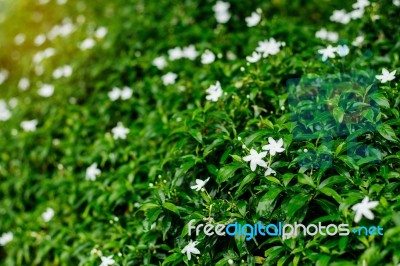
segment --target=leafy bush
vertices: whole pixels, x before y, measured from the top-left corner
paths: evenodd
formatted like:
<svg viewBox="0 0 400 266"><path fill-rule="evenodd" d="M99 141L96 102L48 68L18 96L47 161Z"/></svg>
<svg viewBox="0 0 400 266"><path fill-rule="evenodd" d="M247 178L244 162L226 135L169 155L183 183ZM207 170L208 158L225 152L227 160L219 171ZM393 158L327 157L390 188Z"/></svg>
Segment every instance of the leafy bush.
<svg viewBox="0 0 400 266"><path fill-rule="evenodd" d="M0 262L5 265L337 265L400 265L400 182L399 115L400 93L396 75L399 64L399 1L363 1L342 3L335 1L228 1L128 1L2 0L0 4L0 88L0 193ZM246 234L231 236L206 235L203 230L197 237L189 227L191 220L196 225L277 223L292 224L348 224L350 228L377 226L383 227L383 235L325 235L257 236L246 240Z"/></svg>

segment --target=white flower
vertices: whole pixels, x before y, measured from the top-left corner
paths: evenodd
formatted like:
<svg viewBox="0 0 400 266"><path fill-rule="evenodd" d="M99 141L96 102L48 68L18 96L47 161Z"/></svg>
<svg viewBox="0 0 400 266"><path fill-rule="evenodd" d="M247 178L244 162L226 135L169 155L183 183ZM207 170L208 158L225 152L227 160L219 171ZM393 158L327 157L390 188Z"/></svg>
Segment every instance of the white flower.
<svg viewBox="0 0 400 266"><path fill-rule="evenodd" d="M121 91L118 87L114 87L109 93L108 91L108 97L109 97L111 101L115 101L121 97Z"/></svg>
<svg viewBox="0 0 400 266"><path fill-rule="evenodd" d="M167 64L166 60L164 56L160 56L160 57L155 58L152 63L152 64L160 70L164 69L167 65Z"/></svg>
<svg viewBox="0 0 400 266"><path fill-rule="evenodd" d="M188 46L183 48L183 57L184 57L190 60L193 60L197 58L198 54L194 45L190 45Z"/></svg>
<svg viewBox="0 0 400 266"><path fill-rule="evenodd" d="M209 100L214 101L214 102L218 101L219 97L221 97L223 93L223 91L221 87L221 85L219 81L218 80L215 84L210 86L206 91L209 95L206 96L206 99Z"/></svg>
<svg viewBox="0 0 400 266"><path fill-rule="evenodd" d="M54 91L54 86L50 84L43 84L39 90L38 89L38 94L43 97L51 97L53 95Z"/></svg>
<svg viewBox="0 0 400 266"><path fill-rule="evenodd" d="M122 100L127 100L131 98L133 93L133 90L130 88L126 86L121 90L120 96Z"/></svg>
<svg viewBox="0 0 400 266"><path fill-rule="evenodd" d="M204 50L206 51L202 54L201 59L201 63L204 64L210 64L214 62L215 60L215 56L213 52L209 50Z"/></svg>
<svg viewBox="0 0 400 266"><path fill-rule="evenodd" d="M115 140L120 139L126 139L126 135L129 133L129 129L124 127L122 123L120 122L118 122L117 126L112 129L113 137Z"/></svg>
<svg viewBox="0 0 400 266"><path fill-rule="evenodd" d="M80 49L82 50L86 50L90 49L94 47L96 43L94 42L96 41L91 38L88 38L84 40L80 45Z"/></svg>
<svg viewBox="0 0 400 266"><path fill-rule="evenodd" d="M20 45L24 43L26 38L25 35L26 34L20 33L16 35L14 39L14 42L16 45Z"/></svg>
<svg viewBox="0 0 400 266"><path fill-rule="evenodd" d="M39 34L41 35L37 35L34 40L34 44L37 46L41 46L46 40L46 36L43 34Z"/></svg>
<svg viewBox="0 0 400 266"><path fill-rule="evenodd" d="M364 9L357 9L353 10L350 14L350 17L353 19L357 19L362 18L362 17L364 13Z"/></svg>
<svg viewBox="0 0 400 266"><path fill-rule="evenodd" d="M243 157L243 160L247 162L250 161L250 167L252 171L255 171L257 166L258 165L262 167L266 167L268 166L266 162L262 160L267 154L267 152L265 152L257 153L257 151L253 149L250 150L250 155Z"/></svg>
<svg viewBox="0 0 400 266"><path fill-rule="evenodd" d="M351 15L344 10L335 10L330 18L331 21L338 22L344 24L345 24L349 23L351 19Z"/></svg>
<svg viewBox="0 0 400 266"><path fill-rule="evenodd" d="M328 57L329 58L335 58L335 53L337 49L333 47L330 44L327 48L323 49L319 49L318 52L320 54L322 54L322 61L326 61Z"/></svg>
<svg viewBox="0 0 400 266"><path fill-rule="evenodd" d="M233 265L234 263L235 262L231 259L229 259L228 262L229 265Z"/></svg>
<svg viewBox="0 0 400 266"><path fill-rule="evenodd" d="M61 67L60 67L54 70L53 73L53 78L58 79L62 77L68 77L72 75L72 67L70 65L66 65Z"/></svg>
<svg viewBox="0 0 400 266"><path fill-rule="evenodd" d="M179 59L181 59L183 56L183 52L181 48L180 47L176 47L176 48L171 49L168 51L169 59L172 61Z"/></svg>
<svg viewBox="0 0 400 266"><path fill-rule="evenodd" d="M274 38L270 38L269 40L260 41L258 44L258 46L256 49L256 51L262 53L264 58L265 58L270 55L274 55L278 53L280 51L280 47L284 45L283 44L282 42L277 42Z"/></svg>
<svg viewBox="0 0 400 266"><path fill-rule="evenodd" d="M101 174L101 170L97 168L97 163L93 163L93 164L89 166L86 170L86 174L85 176L87 180L92 180L92 181L96 180L96 177Z"/></svg>
<svg viewBox="0 0 400 266"><path fill-rule="evenodd" d="M194 247L199 243L198 241L194 241L194 243L191 239L190 242L182 249L181 253L186 253L188 260L191 260L191 253L196 254L200 254L200 251L196 248Z"/></svg>
<svg viewBox="0 0 400 266"><path fill-rule="evenodd" d="M216 19L218 23L224 23L228 22L231 16L229 12L229 10L230 4L226 2L221 1L217 1L217 2L213 7L213 11L214 9Z"/></svg>
<svg viewBox="0 0 400 266"><path fill-rule="evenodd" d="M0 246L5 246L5 245L13 240L13 233L11 232L6 232L8 233L3 233L0 238Z"/></svg>
<svg viewBox="0 0 400 266"><path fill-rule="evenodd" d="M259 23L261 19L261 15L259 13L255 12L254 11L251 15L251 16L245 18L245 20L247 24L248 27L253 27L257 25L259 24L257 23Z"/></svg>
<svg viewBox="0 0 400 266"><path fill-rule="evenodd" d="M357 224L361 219L363 215L364 216L369 219L372 220L374 219L374 216L370 209L371 209L377 206L378 205L378 201L375 201L369 202L369 198L367 195L362 201L362 202L357 204L352 207L352 210L356 212L354 220Z"/></svg>
<svg viewBox="0 0 400 266"><path fill-rule="evenodd" d="M338 54L342 57L345 57L349 52L349 47L346 45L338 45L336 49Z"/></svg>
<svg viewBox="0 0 400 266"><path fill-rule="evenodd" d="M178 75L172 72L168 72L168 73L162 76L162 80L164 85L166 86L172 84L174 84L175 83L178 76Z"/></svg>
<svg viewBox="0 0 400 266"><path fill-rule="evenodd" d="M42 215L42 219L46 222L48 222L53 218L54 214L54 210L51 208L47 208L45 212Z"/></svg>
<svg viewBox="0 0 400 266"><path fill-rule="evenodd" d="M396 78L395 77L396 70L395 70L391 72L390 72L385 68L383 68L382 71L382 75L376 75L376 78L382 82L380 83L386 83L387 81L391 81Z"/></svg>
<svg viewBox="0 0 400 266"><path fill-rule="evenodd" d="M18 88L23 91L27 90L29 88L30 84L30 82L28 78L21 78L18 83Z"/></svg>
<svg viewBox="0 0 400 266"><path fill-rule="evenodd" d="M328 35L328 31L324 28L321 28L320 30L316 32L315 37L321 39L326 40Z"/></svg>
<svg viewBox="0 0 400 266"><path fill-rule="evenodd" d="M400 6L400 0L393 0L393 4L396 6Z"/></svg>
<svg viewBox="0 0 400 266"><path fill-rule="evenodd" d="M339 36L337 32L328 32L327 39L328 40L332 42L337 42L339 38Z"/></svg>
<svg viewBox="0 0 400 266"><path fill-rule="evenodd" d="M105 37L106 36L108 31L107 28L103 27L99 27L95 32L95 37L99 39L101 39Z"/></svg>
<svg viewBox="0 0 400 266"><path fill-rule="evenodd" d="M5 79L6 81L9 75L9 71L4 69L0 70L0 85L4 83Z"/></svg>
<svg viewBox="0 0 400 266"><path fill-rule="evenodd" d="M364 40L364 36L358 36L352 43L353 46L361 46L361 45Z"/></svg>
<svg viewBox="0 0 400 266"><path fill-rule="evenodd" d="M262 147L263 150L268 150L273 157L276 153L280 153L284 151L283 144L283 139L281 138L277 141L276 142L273 138L269 137L268 140L269 144Z"/></svg>
<svg viewBox="0 0 400 266"><path fill-rule="evenodd" d="M0 121L6 121L11 117L11 113L8 109L6 105L4 103L4 107L1 103L0 105Z"/></svg>
<svg viewBox="0 0 400 266"><path fill-rule="evenodd" d="M203 188L210 178L209 176L206 180L196 179L196 185L191 186L191 189L193 189L197 191L199 191Z"/></svg>
<svg viewBox="0 0 400 266"><path fill-rule="evenodd" d="M265 176L270 176L271 174L276 175L276 171L271 168L268 166L266 172L265 171Z"/></svg>
<svg viewBox="0 0 400 266"><path fill-rule="evenodd" d="M112 255L107 257L103 256L101 258L102 264L101 262L100 266L107 266L115 264L115 260L111 258L114 256Z"/></svg>
<svg viewBox="0 0 400 266"><path fill-rule="evenodd" d="M371 4L370 3L368 0L356 0L358 1L351 6L355 9L363 9Z"/></svg>
<svg viewBox="0 0 400 266"><path fill-rule="evenodd" d="M258 62L261 58L261 54L255 51L254 51L251 56L247 56L246 59L249 63L253 63Z"/></svg>
<svg viewBox="0 0 400 266"><path fill-rule="evenodd" d="M25 131L27 132L31 132L35 131L37 126L38 122L35 118L34 120L22 121L20 124L21 128Z"/></svg>

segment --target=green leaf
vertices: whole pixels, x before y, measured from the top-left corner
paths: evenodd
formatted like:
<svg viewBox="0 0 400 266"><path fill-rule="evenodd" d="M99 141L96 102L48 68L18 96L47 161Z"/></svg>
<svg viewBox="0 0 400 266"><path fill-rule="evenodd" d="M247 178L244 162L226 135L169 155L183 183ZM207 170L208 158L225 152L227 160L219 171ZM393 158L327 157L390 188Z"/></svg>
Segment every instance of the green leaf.
<svg viewBox="0 0 400 266"><path fill-rule="evenodd" d="M309 199L310 199L311 195L309 194L300 193L291 198L287 205L286 206L287 209L286 210L287 218L294 218L294 215L296 212L307 204Z"/></svg>
<svg viewBox="0 0 400 266"><path fill-rule="evenodd" d="M316 186L314 182L310 176L303 174L299 173L298 176L298 182L302 184L306 184L307 185L315 188Z"/></svg>
<svg viewBox="0 0 400 266"><path fill-rule="evenodd" d="M284 189L277 187L273 187L265 194L260 199L257 206L256 210L258 215L263 215L266 210L267 212L267 208L271 206L273 202L282 191Z"/></svg>
<svg viewBox="0 0 400 266"><path fill-rule="evenodd" d="M163 204L162 207L175 213L179 215L179 211L177 207L175 207L177 206L171 203L167 202Z"/></svg>
<svg viewBox="0 0 400 266"><path fill-rule="evenodd" d="M223 182L225 182L234 175L235 171L239 170L238 169L243 167L243 165L242 163L234 162L232 163L227 165L221 168L218 172L217 183L220 184Z"/></svg>
<svg viewBox="0 0 400 266"><path fill-rule="evenodd" d="M333 110L333 115L336 121L340 123L344 122L343 121L344 115L344 110L340 107L335 107Z"/></svg>
<svg viewBox="0 0 400 266"><path fill-rule="evenodd" d="M385 124L381 124L377 126L377 128L378 132L386 139L392 141L397 141L397 139L396 135L394 131L389 125Z"/></svg>
<svg viewBox="0 0 400 266"><path fill-rule="evenodd" d="M374 93L369 95L378 105L386 108L390 108L390 106L389 102L385 96L383 94L379 93Z"/></svg>

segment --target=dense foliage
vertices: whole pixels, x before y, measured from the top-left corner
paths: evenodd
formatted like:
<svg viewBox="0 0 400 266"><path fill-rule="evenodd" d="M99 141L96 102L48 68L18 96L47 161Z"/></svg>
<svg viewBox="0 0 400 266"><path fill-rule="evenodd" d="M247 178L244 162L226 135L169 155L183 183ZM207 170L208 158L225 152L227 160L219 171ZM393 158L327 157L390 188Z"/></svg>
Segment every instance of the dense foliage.
<svg viewBox="0 0 400 266"><path fill-rule="evenodd" d="M229 0L225 3L208 0L169 1L165 0L86 1L72 0L2 0L0 7L0 264L6 265L195 265L400 265L400 141L400 88L395 70L399 70L400 36L400 1L290 1L286 0L256 1ZM366 236L351 234L347 236L257 236L246 242L246 236L188 235L188 224L193 218L196 224L262 223L349 224L351 228L378 225L384 229L384 235ZM357 217L355 205L370 198L372 216ZM188 257L187 251L190 240L197 241L191 250L201 252Z"/></svg>

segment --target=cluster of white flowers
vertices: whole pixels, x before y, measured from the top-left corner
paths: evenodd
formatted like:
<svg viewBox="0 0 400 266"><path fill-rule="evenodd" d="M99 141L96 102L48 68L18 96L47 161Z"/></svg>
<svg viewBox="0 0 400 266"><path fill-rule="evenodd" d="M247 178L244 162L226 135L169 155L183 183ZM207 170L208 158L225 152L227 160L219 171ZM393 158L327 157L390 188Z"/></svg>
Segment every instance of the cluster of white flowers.
<svg viewBox="0 0 400 266"><path fill-rule="evenodd" d="M133 94L133 90L130 87L124 86L123 89L117 88L119 87L115 87L109 92L108 93L108 97L109 97L111 101L115 101L119 99L123 100L127 100L131 98Z"/></svg>
<svg viewBox="0 0 400 266"><path fill-rule="evenodd" d="M226 2L221 1L217 1L217 2L213 7L213 9L217 22L223 24L228 22L231 16L230 11L229 13L230 4Z"/></svg>
<svg viewBox="0 0 400 266"><path fill-rule="evenodd" d="M256 150L252 149L250 151L250 155L243 157L243 161L250 162L250 167L252 171L256 171L257 165L266 168L265 176L271 175L272 174L276 174L276 173L267 162L262 159L266 156L269 151L270 155L270 158L278 153L280 153L284 151L283 145L284 143L282 138L277 141L276 142L273 138L269 137L268 142L269 144L263 146L262 149L266 151L258 153Z"/></svg>
<svg viewBox="0 0 400 266"><path fill-rule="evenodd" d="M261 10L258 9L256 12L252 12L251 16L245 18L246 23L248 27L253 27L258 25L261 20Z"/></svg>
<svg viewBox="0 0 400 266"><path fill-rule="evenodd" d="M153 61L152 64L160 70L164 69L167 65L167 62L164 56L158 56L160 57L156 57Z"/></svg>
<svg viewBox="0 0 400 266"><path fill-rule="evenodd" d="M65 18L62 22L61 24L54 25L47 34L47 37L49 40L53 40L57 38L58 37L66 37L73 33L76 30L76 26L71 22L71 19L67 18Z"/></svg>
<svg viewBox="0 0 400 266"><path fill-rule="evenodd" d="M58 79L62 77L70 77L72 74L72 67L70 65L66 65L58 68L53 71L53 78Z"/></svg>
<svg viewBox="0 0 400 266"><path fill-rule="evenodd" d="M331 21L340 23L345 24L349 23L352 19L358 19L362 17L365 11L365 7L369 6L370 2L367 0L356 0L358 1L351 6L354 8L351 12L345 12L347 11L343 9L341 10L335 10L330 18Z"/></svg>
<svg viewBox="0 0 400 266"><path fill-rule="evenodd" d="M0 238L0 246L4 246L13 240L13 233L11 232L6 232L8 233L3 233Z"/></svg>
<svg viewBox="0 0 400 266"><path fill-rule="evenodd" d="M55 50L54 48L45 48L47 49L37 52L33 57L33 62L36 64L40 64L43 60L48 58L54 56L56 51Z"/></svg>
<svg viewBox="0 0 400 266"><path fill-rule="evenodd" d="M173 61L176 60L184 58L191 60L195 60L199 54L194 45L189 45L189 46L181 48L182 47L176 47L172 49L168 50L169 60Z"/></svg>
<svg viewBox="0 0 400 266"><path fill-rule="evenodd" d="M326 28L321 28L320 30L316 32L315 37L323 40L327 40L335 43L337 42L339 38L339 34L336 32L327 31Z"/></svg>
<svg viewBox="0 0 400 266"><path fill-rule="evenodd" d="M254 52L253 52L251 56L247 56L246 59L249 63L254 63L259 61L262 57L265 58L269 56L270 55L275 55L280 52L281 48L281 47L285 46L285 43L283 42L276 41L273 37L268 40L260 41Z"/></svg>
<svg viewBox="0 0 400 266"><path fill-rule="evenodd" d="M20 125L23 130L27 132L31 132L36 131L37 123L38 125L38 120L35 119L33 120L22 121L20 124Z"/></svg>
<svg viewBox="0 0 400 266"><path fill-rule="evenodd" d="M207 100L214 101L214 102L218 101L219 97L221 97L223 93L223 91L221 87L221 85L219 81L218 80L215 84L210 86L206 91L209 94L206 97Z"/></svg>
<svg viewBox="0 0 400 266"><path fill-rule="evenodd" d="M201 57L201 63L204 64L210 64L214 62L216 58L215 54L211 51L207 49L208 50L205 50Z"/></svg>
<svg viewBox="0 0 400 266"><path fill-rule="evenodd" d="M172 72L168 72L168 73L162 76L162 81L165 86L173 84L175 84L176 80L178 77L178 75L177 74Z"/></svg>
<svg viewBox="0 0 400 266"><path fill-rule="evenodd" d="M54 216L55 213L53 209L49 207L50 208L47 208L45 212L42 214L42 218L45 222L49 222Z"/></svg>
<svg viewBox="0 0 400 266"><path fill-rule="evenodd" d="M340 57L345 57L349 52L349 47L346 45L339 45L336 47L331 46L333 45L328 45L328 47L321 49L318 50L318 53L322 55L322 61L326 61L329 58L335 58L335 53L338 53Z"/></svg>

